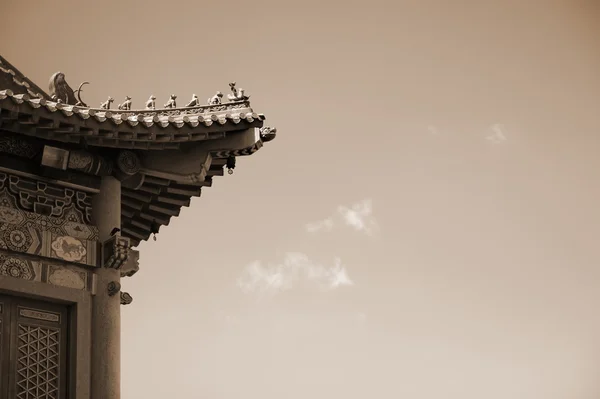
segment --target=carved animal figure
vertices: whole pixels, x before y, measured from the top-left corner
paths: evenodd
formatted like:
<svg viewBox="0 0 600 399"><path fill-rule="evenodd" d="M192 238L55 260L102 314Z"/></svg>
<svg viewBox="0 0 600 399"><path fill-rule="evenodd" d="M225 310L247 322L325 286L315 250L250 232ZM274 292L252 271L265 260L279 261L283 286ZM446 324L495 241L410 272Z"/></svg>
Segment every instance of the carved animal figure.
<svg viewBox="0 0 600 399"><path fill-rule="evenodd" d="M265 126L259 129L260 135L260 137L263 142L267 142L273 140L276 136L277 129L273 127L274 128L268 127L270 126Z"/></svg>
<svg viewBox="0 0 600 399"><path fill-rule="evenodd" d="M233 82L229 83L230 88L234 96L237 96L236 82Z"/></svg>
<svg viewBox="0 0 600 399"><path fill-rule="evenodd" d="M199 106L199 100L197 95L195 94L193 94L192 99L186 106L187 107L192 107Z"/></svg>
<svg viewBox="0 0 600 399"><path fill-rule="evenodd" d="M75 97L74 91L68 84L65 79L65 75L61 72L57 72L51 76L49 83L49 93L53 101L74 105L77 103L77 99Z"/></svg>
<svg viewBox="0 0 600 399"><path fill-rule="evenodd" d="M239 101L246 100L250 97L244 94L244 89L241 88L239 89L236 88L236 82L233 82L229 84L229 85L233 93L228 95L228 99L231 101Z"/></svg>
<svg viewBox="0 0 600 399"><path fill-rule="evenodd" d="M78 102L74 105L84 107L88 107L88 105L82 101L80 95L82 91L82 87L87 84L90 84L87 81L80 84L77 90L74 91L74 92L77 96Z"/></svg>
<svg viewBox="0 0 600 399"><path fill-rule="evenodd" d="M173 94L170 97L169 101L165 104L164 103L164 108L176 108L176 100L177 96Z"/></svg>
<svg viewBox="0 0 600 399"><path fill-rule="evenodd" d="M218 92L208 100L208 104L210 105L214 105L221 104L221 102L223 95L220 91L216 91Z"/></svg>
<svg viewBox="0 0 600 399"><path fill-rule="evenodd" d="M125 101L121 104L118 105L118 109L121 110L130 110L131 108L131 99L129 96L125 96Z"/></svg>
<svg viewBox="0 0 600 399"><path fill-rule="evenodd" d="M114 100L113 98L109 96L107 100L108 101L103 102L100 107L102 109L110 109L111 105Z"/></svg>
<svg viewBox="0 0 600 399"><path fill-rule="evenodd" d="M156 108L156 104L155 103L156 97L153 95L151 95L146 103L146 109L153 110Z"/></svg>

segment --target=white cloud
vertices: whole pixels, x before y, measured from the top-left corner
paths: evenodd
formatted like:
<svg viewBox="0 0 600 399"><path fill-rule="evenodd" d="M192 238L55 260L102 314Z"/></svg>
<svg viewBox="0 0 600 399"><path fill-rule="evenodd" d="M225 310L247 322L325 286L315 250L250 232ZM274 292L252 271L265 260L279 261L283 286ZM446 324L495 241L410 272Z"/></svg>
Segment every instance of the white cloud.
<svg viewBox="0 0 600 399"><path fill-rule="evenodd" d="M313 233L323 231L331 231L333 227L334 223L333 224L333 220L331 217L318 222L309 223L305 226L307 231L310 233Z"/></svg>
<svg viewBox="0 0 600 399"><path fill-rule="evenodd" d="M305 227L308 233L312 233L324 231L331 231L336 223L336 219L341 222L357 231L364 233L370 236L374 234L378 227L375 219L372 215L373 208L371 199L366 199L347 207L342 205L338 206L337 211L334 216L331 216L319 222L308 223Z"/></svg>
<svg viewBox="0 0 600 399"><path fill-rule="evenodd" d="M333 267L328 267L313 261L306 255L302 253L288 252L281 263L271 264L264 264L258 260L247 265L238 280L238 287L247 293L257 292L274 294L291 289L294 285L302 280L309 281L318 284L322 289L329 290L345 286L350 286L354 284L339 258L335 258Z"/></svg>
<svg viewBox="0 0 600 399"><path fill-rule="evenodd" d="M355 204L350 208L339 206L338 211L347 225L353 227L355 230L363 232L368 235L372 235L377 225L375 220L372 216L372 201L368 199Z"/></svg>
<svg viewBox="0 0 600 399"><path fill-rule="evenodd" d="M438 129L438 128L432 125L429 125L427 128L428 132L433 135L440 135L441 132Z"/></svg>
<svg viewBox="0 0 600 399"><path fill-rule="evenodd" d="M498 124L493 125L489 128L492 132L486 136L486 139L495 144L498 144L507 140L506 136L505 135L502 130L502 125Z"/></svg>

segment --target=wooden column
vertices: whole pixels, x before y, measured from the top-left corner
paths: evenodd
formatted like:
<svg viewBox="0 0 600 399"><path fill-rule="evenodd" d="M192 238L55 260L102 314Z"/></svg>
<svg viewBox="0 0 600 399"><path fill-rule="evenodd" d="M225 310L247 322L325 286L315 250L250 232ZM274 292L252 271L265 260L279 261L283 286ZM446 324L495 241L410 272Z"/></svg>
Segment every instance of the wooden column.
<svg viewBox="0 0 600 399"><path fill-rule="evenodd" d="M91 399L120 399L120 296L118 292L114 295L109 295L109 284L114 283L120 283L120 270L100 267L96 269L96 292L92 302L92 339L91 362ZM112 176L102 177L100 192L93 197L92 206L93 221L99 230L99 241L104 242L110 238L111 231L116 227L121 228L121 182Z"/></svg>

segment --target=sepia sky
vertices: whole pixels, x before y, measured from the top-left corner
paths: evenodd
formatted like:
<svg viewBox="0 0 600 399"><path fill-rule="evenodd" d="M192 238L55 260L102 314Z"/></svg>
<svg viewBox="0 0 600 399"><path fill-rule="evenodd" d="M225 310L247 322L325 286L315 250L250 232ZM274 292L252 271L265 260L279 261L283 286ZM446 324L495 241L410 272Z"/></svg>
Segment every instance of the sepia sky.
<svg viewBox="0 0 600 399"><path fill-rule="evenodd" d="M250 95L254 111L265 113L269 125L278 127L278 138L250 157L239 159L234 175L219 177L153 240L141 244L140 272L122 283L135 302L122 308L122 398L301 399L312 398L509 399L597 399L600 395L600 156L600 5L592 0L536 1L266 1L34 1L0 0L0 53L43 89L54 72L61 70L72 87L89 80L81 97L96 107L110 95L119 103L128 94L138 109L152 93L162 105L173 92L182 103L196 93L203 101L235 80Z"/></svg>

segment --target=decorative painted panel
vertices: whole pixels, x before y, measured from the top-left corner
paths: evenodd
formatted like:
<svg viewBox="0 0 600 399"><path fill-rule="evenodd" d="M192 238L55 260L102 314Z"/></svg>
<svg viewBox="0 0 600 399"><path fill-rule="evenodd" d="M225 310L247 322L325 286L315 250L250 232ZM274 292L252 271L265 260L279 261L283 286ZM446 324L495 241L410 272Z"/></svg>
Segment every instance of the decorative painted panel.
<svg viewBox="0 0 600 399"><path fill-rule="evenodd" d="M77 238L65 235L59 235L49 232L44 232L44 237L46 242L50 242L48 246L44 246L43 251L43 256L59 259L68 262L83 264L90 266L97 266L97 247L98 245L96 241L81 240Z"/></svg>
<svg viewBox="0 0 600 399"><path fill-rule="evenodd" d="M8 253L0 251L0 276L4 276L51 284L57 286L81 290L92 291L92 285L93 275L92 271L73 265L60 264L49 262L39 261L27 259L17 255L12 255Z"/></svg>
<svg viewBox="0 0 600 399"><path fill-rule="evenodd" d="M69 210L67 210L67 218L65 219L50 217L19 209L10 202L11 197L7 195L6 190L0 190L0 223L6 223L16 225L22 227L31 227L38 230L45 230L50 231L58 235L64 235L86 240L97 240L98 236L98 231L95 226L87 225L79 222L69 217Z"/></svg>
<svg viewBox="0 0 600 399"><path fill-rule="evenodd" d="M91 224L91 195L85 192L37 180L33 178L27 178L0 172L0 206L18 209L54 219L54 223L62 225L65 221L69 221L81 224Z"/></svg>
<svg viewBox="0 0 600 399"><path fill-rule="evenodd" d="M81 264L91 266L97 266L97 249L98 245L97 241L92 241L71 236L67 234L56 233L56 229L53 231L43 230L31 223L12 224L3 222L0 222L0 249L58 259L68 262ZM71 226L69 224L68 229L72 231Z"/></svg>
<svg viewBox="0 0 600 399"><path fill-rule="evenodd" d="M30 281L41 281L41 263L37 261L34 261L16 256L12 256L4 253L0 253L0 276L5 276L22 279Z"/></svg>
<svg viewBox="0 0 600 399"><path fill-rule="evenodd" d="M75 267L71 267L59 265L45 264L44 266L45 276L43 276L43 281L53 285L82 290L91 290L91 285L92 273L88 271L82 270Z"/></svg>

